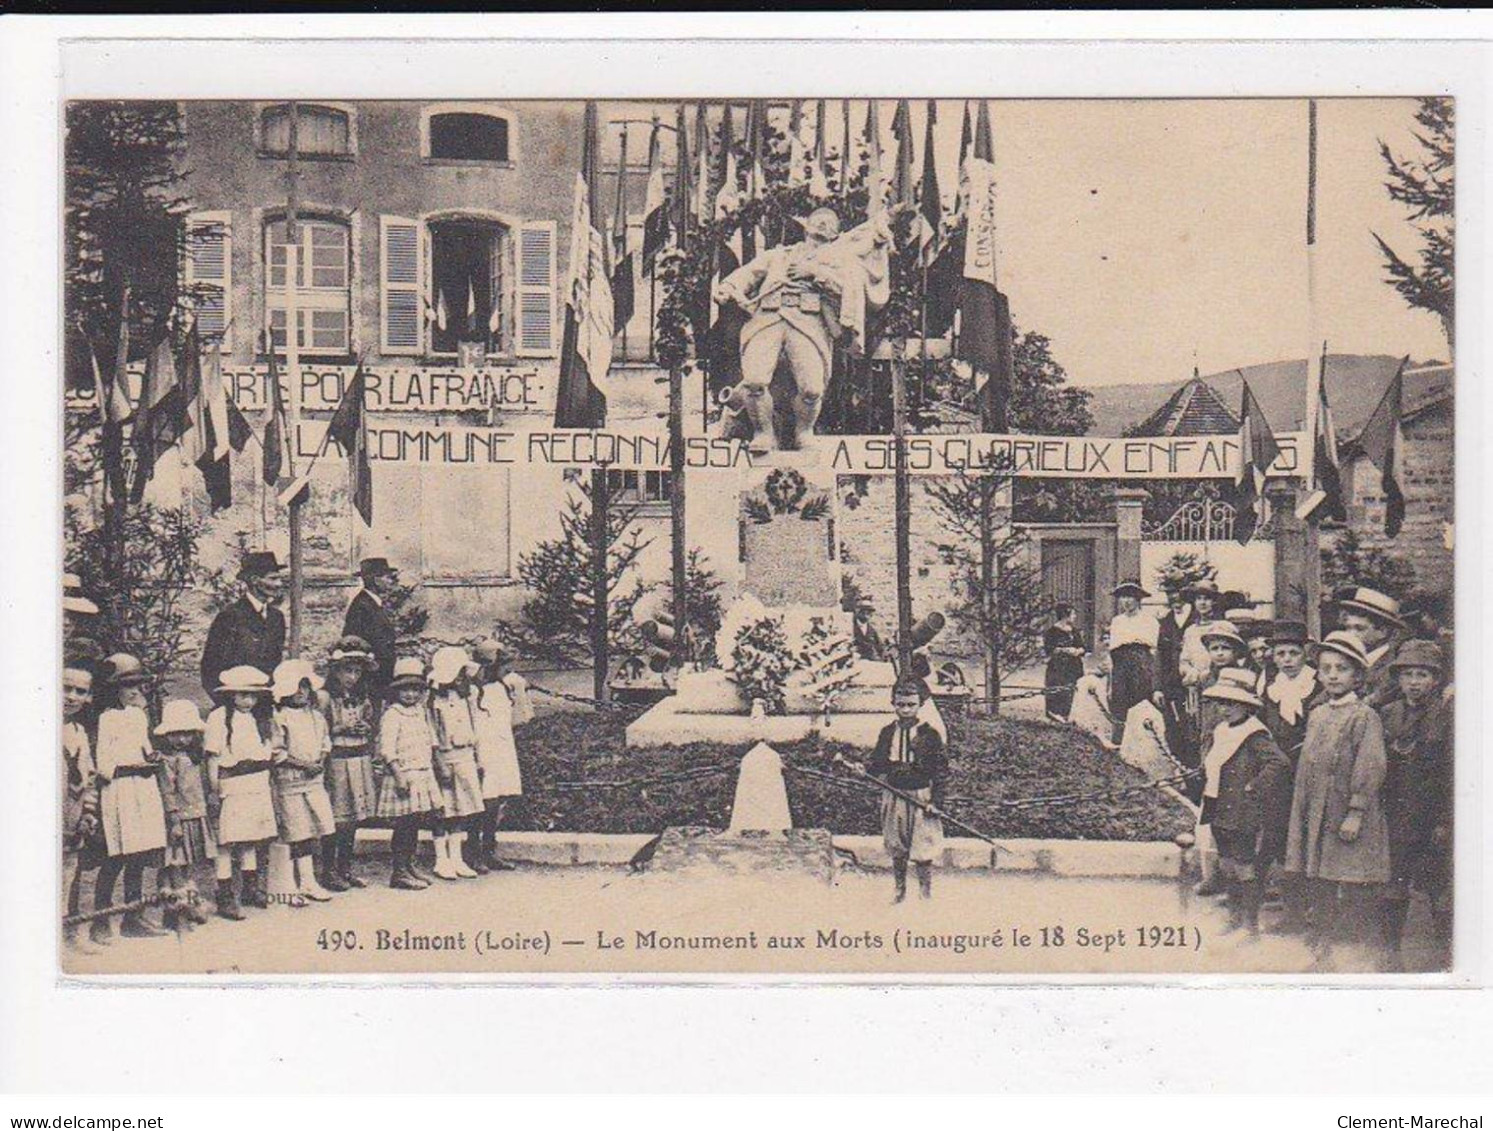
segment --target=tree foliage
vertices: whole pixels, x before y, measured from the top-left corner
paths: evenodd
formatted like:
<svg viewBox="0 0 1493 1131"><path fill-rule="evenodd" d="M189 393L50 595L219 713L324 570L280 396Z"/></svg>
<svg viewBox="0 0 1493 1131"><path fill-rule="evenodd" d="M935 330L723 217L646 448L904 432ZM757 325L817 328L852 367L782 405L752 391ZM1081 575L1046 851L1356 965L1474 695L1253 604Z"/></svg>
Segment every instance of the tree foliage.
<svg viewBox="0 0 1493 1131"><path fill-rule="evenodd" d="M962 475L929 479L925 488L940 524L953 538L936 546L944 562L954 567L954 603L950 610L956 622L977 636L987 650L994 652L1001 673L1010 673L1030 663L1040 654L1042 630L1051 608L1043 590L1040 567L1031 551L1031 539L1024 529L1010 522L1010 514L995 504L1009 479L999 475ZM997 519L991 533L994 563L993 600L985 601L982 534L983 517L988 511Z"/></svg>
<svg viewBox="0 0 1493 1131"><path fill-rule="evenodd" d="M185 656L186 614L182 603L187 594L207 584L206 571L199 565L198 548L202 525L190 512L145 503L125 509L122 515L123 551L108 545L103 527L87 523L83 509L70 507L65 512L66 570L79 576L82 589L99 604L98 624L90 630L106 652L125 651L140 659L152 678L153 699L159 702L163 679Z"/></svg>
<svg viewBox="0 0 1493 1131"><path fill-rule="evenodd" d="M524 656L563 663L589 662L591 655L592 590L594 557L591 541L591 486L581 479L568 494L560 518L560 536L540 543L518 559L518 573L530 594L516 621L499 622L498 634ZM637 506L608 505L606 541L609 652L624 654L639 648L638 630L632 619L632 608L647 589L637 577L637 560L652 540L644 540L636 524Z"/></svg>
<svg viewBox="0 0 1493 1131"><path fill-rule="evenodd" d="M132 358L143 357L165 332L168 320L184 296L179 293L179 268L184 242L184 129L176 102L87 101L69 104L66 115L65 160L65 297L69 320L68 378L72 386L87 386L93 380L85 348L90 346L106 376L111 376L122 314L128 317ZM128 312L120 308L126 285L130 296Z"/></svg>
<svg viewBox="0 0 1493 1131"><path fill-rule="evenodd" d="M1375 589L1401 601L1410 597L1416 585L1416 572L1412 563L1400 556L1389 553L1378 547L1366 545L1352 527L1344 527L1320 553L1323 597L1328 598L1339 589L1350 586L1363 586Z"/></svg>
<svg viewBox="0 0 1493 1131"><path fill-rule="evenodd" d="M1372 233L1385 262L1386 280L1411 307L1435 314L1441 321L1449 348L1454 348L1454 238L1455 158L1453 101L1449 98L1429 97L1419 99L1415 120L1419 128L1413 133L1421 151L1413 155L1398 155L1382 140L1379 149L1388 174L1385 186L1390 198L1405 207L1407 219L1419 237L1421 247L1413 253L1401 254L1377 233Z"/></svg>

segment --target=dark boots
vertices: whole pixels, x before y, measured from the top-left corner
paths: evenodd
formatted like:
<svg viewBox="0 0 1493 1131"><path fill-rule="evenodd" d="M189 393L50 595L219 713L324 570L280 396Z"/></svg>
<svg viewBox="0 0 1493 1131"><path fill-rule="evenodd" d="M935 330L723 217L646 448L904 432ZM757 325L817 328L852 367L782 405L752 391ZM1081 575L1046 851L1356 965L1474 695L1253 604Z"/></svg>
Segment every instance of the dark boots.
<svg viewBox="0 0 1493 1131"><path fill-rule="evenodd" d="M898 856L893 858L894 885L895 885L894 903L900 903L905 900L907 892L907 874L908 862L906 858Z"/></svg>
<svg viewBox="0 0 1493 1131"><path fill-rule="evenodd" d="M324 890L335 893L347 892L350 886L343 880L339 863L340 845L339 834L333 833L322 838L320 855L319 882Z"/></svg>
<svg viewBox="0 0 1493 1131"><path fill-rule="evenodd" d="M268 850L258 853L257 868L250 870L243 870L241 874L241 902L243 906L264 909L269 907L268 892Z"/></svg>
<svg viewBox="0 0 1493 1131"><path fill-rule="evenodd" d="M217 880L216 905L217 915L222 918L234 921L243 921L246 917L241 909L234 880L230 878Z"/></svg>
<svg viewBox="0 0 1493 1131"><path fill-rule="evenodd" d="M338 877L348 889L363 888L367 886L366 882L358 877L353 867L354 863L356 843L356 827L338 830L335 834L337 843L336 870Z"/></svg>
<svg viewBox="0 0 1493 1131"><path fill-rule="evenodd" d="M411 827L395 828L391 844L391 871L389 887L400 890L423 890L431 885L431 881L423 876L415 867L414 861L415 849L418 844L418 831Z"/></svg>
<svg viewBox="0 0 1493 1131"><path fill-rule="evenodd" d="M920 897L924 899L931 899L932 889L932 862L920 862L915 865Z"/></svg>

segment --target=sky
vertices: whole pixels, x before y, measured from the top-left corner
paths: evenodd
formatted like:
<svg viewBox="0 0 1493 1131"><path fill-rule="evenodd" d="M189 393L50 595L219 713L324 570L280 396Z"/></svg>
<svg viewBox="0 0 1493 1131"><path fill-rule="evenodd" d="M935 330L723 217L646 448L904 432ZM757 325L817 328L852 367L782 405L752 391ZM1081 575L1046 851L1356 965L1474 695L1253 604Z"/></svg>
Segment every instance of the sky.
<svg viewBox="0 0 1493 1131"><path fill-rule="evenodd" d="M993 100L990 104L999 195L999 278L1019 327L1048 335L1055 356L1077 385L1181 381L1197 366L1203 373L1306 355L1310 339L1306 262L1307 103L1305 99L1243 100ZM1444 359L1449 354L1437 318L1408 308L1386 282L1372 231L1406 255L1418 245L1402 208L1388 199L1378 144L1381 137L1398 153L1415 153L1413 99L1319 99L1317 336L1335 353L1411 354L1415 360ZM955 187L962 100L939 102L936 161L945 194ZM827 104L828 145L837 146L842 135L840 103ZM893 101L879 105L884 148L890 160ZM925 108L912 104L914 135L921 150ZM863 101L852 103L852 129L859 133L867 113ZM647 152L643 133L630 147Z"/></svg>

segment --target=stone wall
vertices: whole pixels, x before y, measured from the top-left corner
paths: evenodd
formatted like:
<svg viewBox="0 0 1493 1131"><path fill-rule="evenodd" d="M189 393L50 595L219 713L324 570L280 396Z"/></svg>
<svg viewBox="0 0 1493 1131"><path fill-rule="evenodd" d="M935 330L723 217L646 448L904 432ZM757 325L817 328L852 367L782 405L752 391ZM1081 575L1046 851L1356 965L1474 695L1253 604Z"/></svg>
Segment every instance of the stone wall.
<svg viewBox="0 0 1493 1131"><path fill-rule="evenodd" d="M1365 458L1355 459L1350 468L1348 493L1349 522L1364 544L1407 559L1415 567L1419 589L1450 593L1453 582L1454 564L1452 541L1454 517L1454 402L1448 398L1405 420L1404 481L1401 485L1406 497L1405 519L1399 535L1392 539L1384 534L1384 503L1379 470ZM1323 543L1329 543L1332 533L1324 532Z"/></svg>

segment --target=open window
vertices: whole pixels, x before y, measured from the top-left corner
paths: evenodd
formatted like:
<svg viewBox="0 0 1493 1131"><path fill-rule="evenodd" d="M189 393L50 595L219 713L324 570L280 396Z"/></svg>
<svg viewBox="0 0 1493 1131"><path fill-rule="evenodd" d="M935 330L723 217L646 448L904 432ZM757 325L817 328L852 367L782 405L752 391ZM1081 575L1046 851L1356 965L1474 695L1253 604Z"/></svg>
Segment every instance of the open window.
<svg viewBox="0 0 1493 1131"><path fill-rule="evenodd" d="M431 260L431 291L429 298L434 315L431 330L431 353L456 355L463 343L477 344L486 355L499 355L509 352L511 319L507 281L507 265L513 257L508 228L496 221L472 218L435 219L428 223Z"/></svg>

